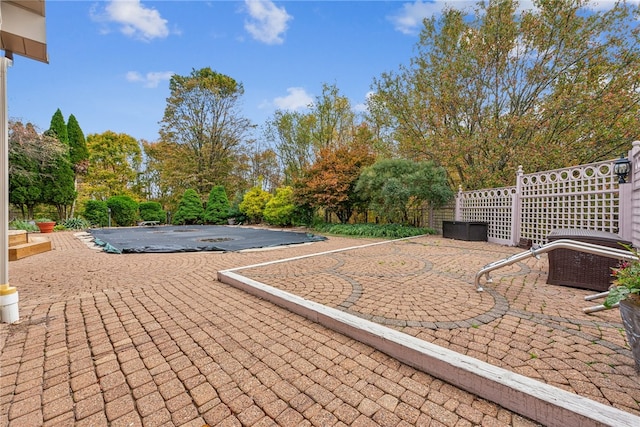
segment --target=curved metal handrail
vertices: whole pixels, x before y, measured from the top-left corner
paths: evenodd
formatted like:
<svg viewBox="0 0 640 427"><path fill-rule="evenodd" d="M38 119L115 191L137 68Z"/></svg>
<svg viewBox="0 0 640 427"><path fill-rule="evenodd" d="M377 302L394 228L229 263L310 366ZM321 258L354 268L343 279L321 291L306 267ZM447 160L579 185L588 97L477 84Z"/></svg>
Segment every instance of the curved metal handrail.
<svg viewBox="0 0 640 427"><path fill-rule="evenodd" d="M537 258L541 254L557 249L568 249L621 260L628 260L633 261L639 259L633 253L627 250L608 247L567 239L560 239L541 246L534 246L529 250L486 265L475 275L474 283L478 291L483 291L483 287L480 284L480 279L483 274L485 275L488 283L493 282L488 273L494 270L507 266L532 256Z"/></svg>

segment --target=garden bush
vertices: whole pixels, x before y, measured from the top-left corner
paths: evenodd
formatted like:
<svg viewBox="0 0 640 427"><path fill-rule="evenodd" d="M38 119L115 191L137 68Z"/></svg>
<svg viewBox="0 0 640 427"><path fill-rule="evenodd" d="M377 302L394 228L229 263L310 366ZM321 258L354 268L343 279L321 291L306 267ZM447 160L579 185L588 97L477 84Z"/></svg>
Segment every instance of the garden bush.
<svg viewBox="0 0 640 427"><path fill-rule="evenodd" d="M240 211L246 215L252 223L261 223L266 205L271 198L271 194L263 190L259 187L254 187L245 194L243 199L239 206Z"/></svg>
<svg viewBox="0 0 640 427"><path fill-rule="evenodd" d="M263 212L265 221L274 225L284 226L291 225L293 222L296 211L296 205L294 204L293 193L293 188L286 186L277 189L275 195L267 202Z"/></svg>
<svg viewBox="0 0 640 427"><path fill-rule="evenodd" d="M198 193L193 189L187 189L179 203L178 208L173 218L173 224L180 225L184 225L199 224L203 223L204 215L204 209Z"/></svg>
<svg viewBox="0 0 640 427"><path fill-rule="evenodd" d="M204 214L204 221L209 224L222 224L226 223L230 209L229 201L227 195L223 186L214 186L210 192L206 208Z"/></svg>
<svg viewBox="0 0 640 427"><path fill-rule="evenodd" d="M433 235L438 233L430 228L423 228L393 224L386 224L382 225L374 224L326 224L318 224L314 225L314 230L321 232L342 235L357 237L386 238L395 239L422 235L427 234Z"/></svg>
<svg viewBox="0 0 640 427"><path fill-rule="evenodd" d="M140 219L143 221L157 221L160 223L164 223L166 220L166 214L159 202L151 201L141 202L138 207Z"/></svg>
<svg viewBox="0 0 640 427"><path fill-rule="evenodd" d="M39 231L38 227L32 222L23 220L16 220L18 219L9 222L9 229L14 230L24 230L30 232L34 232Z"/></svg>
<svg viewBox="0 0 640 427"><path fill-rule="evenodd" d="M122 195L118 196L113 196L106 201L107 207L111 209L111 213L112 223L121 226L129 226L134 225L138 218L138 203L129 196Z"/></svg>
<svg viewBox="0 0 640 427"><path fill-rule="evenodd" d="M93 225L101 227L105 227L108 226L108 207L106 202L99 200L88 200L84 206L84 212L83 216Z"/></svg>

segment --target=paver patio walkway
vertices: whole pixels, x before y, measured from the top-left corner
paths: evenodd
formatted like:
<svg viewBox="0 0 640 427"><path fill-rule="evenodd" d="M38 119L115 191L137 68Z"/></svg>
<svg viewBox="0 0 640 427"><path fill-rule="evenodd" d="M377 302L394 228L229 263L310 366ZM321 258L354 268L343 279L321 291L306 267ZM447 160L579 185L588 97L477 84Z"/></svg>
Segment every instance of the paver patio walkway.
<svg viewBox="0 0 640 427"><path fill-rule="evenodd" d="M193 425L327 425L534 426L533 422L406 365L370 347L216 280L217 271L362 244L370 240L331 237L328 241L271 250L236 253L191 253L114 255L92 250L71 232L53 233L54 251L10 263L10 283L19 289L21 322L12 325L0 324L0 423L15 426L60 425ZM472 284L475 273L486 264L522 250L479 242L461 242L430 236L243 270L244 275L328 306L335 307L439 345L640 416L640 376L635 372L617 309L586 316L582 311L589 291L546 285L546 255L493 272L495 283L485 286L485 293L477 293Z"/></svg>

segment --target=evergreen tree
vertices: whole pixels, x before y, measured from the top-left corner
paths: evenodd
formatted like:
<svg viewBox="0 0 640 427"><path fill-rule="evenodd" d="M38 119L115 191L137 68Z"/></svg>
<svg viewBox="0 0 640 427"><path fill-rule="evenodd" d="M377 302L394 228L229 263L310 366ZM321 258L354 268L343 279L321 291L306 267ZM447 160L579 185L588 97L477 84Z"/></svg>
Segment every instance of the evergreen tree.
<svg viewBox="0 0 640 427"><path fill-rule="evenodd" d="M68 150L57 159L53 166L46 169L43 178L43 202L55 206L57 210L59 220L63 220L68 217L67 212L68 207L72 205L76 198L77 194L74 188L74 175L68 157Z"/></svg>
<svg viewBox="0 0 640 427"><path fill-rule="evenodd" d="M72 113L69 117L66 128L67 132L70 152L69 154L71 163L77 176L86 173L88 166L89 153L87 147L85 137L81 129L77 120Z"/></svg>
<svg viewBox="0 0 640 427"><path fill-rule="evenodd" d="M61 142L65 144L69 143L68 133L67 126L65 122L64 118L60 109L57 109L52 117L49 130L47 132L50 136L54 136Z"/></svg>
<svg viewBox="0 0 640 427"><path fill-rule="evenodd" d="M194 189L187 189L178 205L178 209L173 218L173 224L181 225L184 224L199 224L203 222L204 210L199 196Z"/></svg>
<svg viewBox="0 0 640 427"><path fill-rule="evenodd" d="M448 185L446 171L441 167L435 166L433 162L418 162L402 159L385 159L363 169L356 184L355 191L364 200L369 201L369 208L375 212L380 217L397 224L408 224L408 214L410 210L419 207L426 201L434 207L440 207L452 199L455 195Z"/></svg>
<svg viewBox="0 0 640 427"><path fill-rule="evenodd" d="M208 202L205 210L204 217L205 223L216 224L223 224L228 217L230 205L227 195L223 186L218 185L213 187L209 194Z"/></svg>
<svg viewBox="0 0 640 427"><path fill-rule="evenodd" d="M75 177L70 159L69 141L67 127L60 109L57 109L53 116L48 131L45 133L56 138L65 146L64 152L57 158L52 166L45 169L43 181L43 202L56 206L58 213L58 219L62 220L67 218L67 208L73 204L76 198L77 194L74 183Z"/></svg>
<svg viewBox="0 0 640 427"><path fill-rule="evenodd" d="M74 172L74 190L78 192L78 177L87 173L89 162L89 154L85 138L77 120L72 113L69 117L67 124L67 132L69 144L69 156L71 165ZM74 216L76 201L74 198L71 210L71 217Z"/></svg>

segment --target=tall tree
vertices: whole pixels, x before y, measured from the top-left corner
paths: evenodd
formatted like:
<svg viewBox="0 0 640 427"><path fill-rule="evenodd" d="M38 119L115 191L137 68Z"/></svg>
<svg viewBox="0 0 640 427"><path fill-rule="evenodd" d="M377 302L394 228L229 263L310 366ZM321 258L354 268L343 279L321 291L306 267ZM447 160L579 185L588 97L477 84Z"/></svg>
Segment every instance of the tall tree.
<svg viewBox="0 0 640 427"><path fill-rule="evenodd" d="M640 122L640 42L636 20L638 6L622 2L605 11L590 10L588 0L534 0L535 9L519 12L516 0L491 0L478 6L472 19L459 10L449 9L438 19L425 20L417 48L418 54L408 67L401 67L398 73L386 73L374 82L376 92L372 98L370 111L376 123L391 130L399 153L406 158L432 160L448 169L451 184L477 188L511 183L519 164L530 170L549 169L613 158L633 138Z"/></svg>
<svg viewBox="0 0 640 427"><path fill-rule="evenodd" d="M68 119L67 124L67 132L69 144L69 154L70 160L74 173L74 189L77 193L78 187L78 181L79 177L84 175L88 172L89 159L89 155L84 134L81 129L75 116L71 114ZM71 210L71 216L74 216L75 206L75 198Z"/></svg>
<svg viewBox="0 0 640 427"><path fill-rule="evenodd" d="M56 137L59 141L67 145L69 141L68 136L68 132L64 117L60 109L58 108L52 117L48 131L49 135Z"/></svg>
<svg viewBox="0 0 640 427"><path fill-rule="evenodd" d="M9 121L8 126L9 159L17 159L23 157L29 159L35 163L40 167L44 167L52 165L56 158L65 153L65 147L57 138L39 133L37 129L30 123L24 124L20 122ZM13 176L32 176L34 173L30 166L25 168L21 162L15 161L10 161L8 166L10 178ZM39 170L38 174L43 173Z"/></svg>
<svg viewBox="0 0 640 427"><path fill-rule="evenodd" d="M73 204L77 197L77 193L74 187L74 176L68 155L68 147L65 145L65 153L57 158L54 165L45 169L42 182L43 188L43 202L55 206L60 220L65 220L68 216L68 209Z"/></svg>
<svg viewBox="0 0 640 427"><path fill-rule="evenodd" d="M248 187L252 187L261 184L266 191L274 192L281 182L281 176L276 153L273 149L269 148L262 149L258 144L254 144L246 155L246 159L247 169L243 180L248 183Z"/></svg>
<svg viewBox="0 0 640 427"><path fill-rule="evenodd" d="M188 154L184 146L162 141L152 143L152 142L143 141L142 143L145 161L144 174L144 181L146 185L145 192L146 198L151 198L160 202L169 211L176 210L180 199L186 189L186 184L189 173L183 169L183 165L181 159L186 158Z"/></svg>
<svg viewBox="0 0 640 427"><path fill-rule="evenodd" d="M314 125L312 129L312 136L314 144L317 150L329 146L339 146L349 141L355 124L355 116L348 98L340 94L339 90L335 84L331 85L325 83L322 87L322 94L316 98L312 108L312 113L315 118Z"/></svg>
<svg viewBox="0 0 640 427"><path fill-rule="evenodd" d="M87 148L85 136L75 116L71 114L68 119L67 125L66 126L70 151L70 160L76 174L79 175L86 173L88 166L89 153Z"/></svg>
<svg viewBox="0 0 640 427"><path fill-rule="evenodd" d="M278 157L284 176L284 184L291 185L296 179L300 178L306 169L315 162L318 151L326 147L338 147L350 142L353 136L353 129L358 126L356 114L354 113L348 98L342 95L335 84L331 85L324 83L322 87L322 92L309 107L308 113L277 110L272 119L268 120L265 129L265 138L273 145Z"/></svg>
<svg viewBox="0 0 640 427"><path fill-rule="evenodd" d="M118 134L112 131L107 131L101 134L91 134L87 136L87 146L90 154L88 172L80 186L83 199L106 200L113 196L126 195L136 199L140 198L139 188L137 188L138 179L138 172L142 159L141 148L136 139L126 134Z"/></svg>
<svg viewBox="0 0 640 427"><path fill-rule="evenodd" d="M315 155L311 131L316 119L313 115L287 111L277 110L272 118L267 121L265 129L265 137L275 148L280 166L283 173L283 180L286 185L292 184L295 179L299 177L306 168L313 163Z"/></svg>
<svg viewBox="0 0 640 427"><path fill-rule="evenodd" d="M67 128L65 121L60 109L57 109L51 120L50 127L45 133L58 139L65 146L65 153L57 157L55 164L45 169L43 181L43 201L56 207L59 219L66 219L68 215L68 208L75 202L77 194L74 183L74 174L70 158L69 142Z"/></svg>
<svg viewBox="0 0 640 427"><path fill-rule="evenodd" d="M243 85L230 77L213 71L208 67L193 71L187 76L174 75L170 81L170 93L161 123L160 136L163 143L177 144L185 149L172 151L182 155L180 161L172 163L184 177L183 186L194 188L200 194L207 194L215 184L219 184L231 189L230 174L235 164L238 148L245 142L248 132L252 127L250 121L241 115L239 105L240 99L244 92Z"/></svg>

